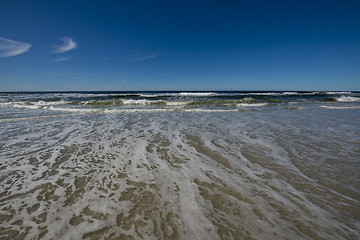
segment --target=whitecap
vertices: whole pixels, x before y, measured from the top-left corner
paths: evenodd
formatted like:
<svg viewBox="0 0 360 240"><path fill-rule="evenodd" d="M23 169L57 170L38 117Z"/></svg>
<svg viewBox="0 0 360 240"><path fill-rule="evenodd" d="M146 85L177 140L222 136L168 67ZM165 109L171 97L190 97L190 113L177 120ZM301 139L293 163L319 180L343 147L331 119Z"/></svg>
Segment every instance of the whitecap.
<svg viewBox="0 0 360 240"><path fill-rule="evenodd" d="M360 109L360 106L335 106L322 105L319 107L323 108L330 109Z"/></svg>
<svg viewBox="0 0 360 240"><path fill-rule="evenodd" d="M355 102L360 101L360 97L343 96L342 96L339 97L335 99L338 101L341 102Z"/></svg>
<svg viewBox="0 0 360 240"><path fill-rule="evenodd" d="M213 92L181 92L179 93L178 94L178 95L183 96L195 96L199 97L204 96L213 96L218 95L217 93Z"/></svg>
<svg viewBox="0 0 360 240"><path fill-rule="evenodd" d="M165 101L166 105L171 106L183 106L191 102L189 101L166 101L166 103Z"/></svg>
<svg viewBox="0 0 360 240"><path fill-rule="evenodd" d="M326 94L330 95L339 94L351 94L351 92L326 92Z"/></svg>
<svg viewBox="0 0 360 240"><path fill-rule="evenodd" d="M130 99L125 99L127 100L123 100L123 104L126 105L144 105L159 104L164 103L165 105L165 102L160 100L161 101L150 100L142 99L138 100Z"/></svg>
<svg viewBox="0 0 360 240"><path fill-rule="evenodd" d="M265 106L268 104L266 103L240 103L236 105L239 107L258 107Z"/></svg>

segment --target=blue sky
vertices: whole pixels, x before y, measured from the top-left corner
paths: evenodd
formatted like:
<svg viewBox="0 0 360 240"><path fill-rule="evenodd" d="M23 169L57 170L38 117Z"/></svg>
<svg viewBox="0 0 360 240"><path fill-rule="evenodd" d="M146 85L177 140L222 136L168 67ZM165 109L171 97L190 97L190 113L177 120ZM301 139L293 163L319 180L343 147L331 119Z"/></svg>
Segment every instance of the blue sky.
<svg viewBox="0 0 360 240"><path fill-rule="evenodd" d="M360 90L360 1L306 1L260 1L254 0L240 1L155 1L106 1L33 1L1 0L0 5L0 91L59 90L232 90Z"/></svg>

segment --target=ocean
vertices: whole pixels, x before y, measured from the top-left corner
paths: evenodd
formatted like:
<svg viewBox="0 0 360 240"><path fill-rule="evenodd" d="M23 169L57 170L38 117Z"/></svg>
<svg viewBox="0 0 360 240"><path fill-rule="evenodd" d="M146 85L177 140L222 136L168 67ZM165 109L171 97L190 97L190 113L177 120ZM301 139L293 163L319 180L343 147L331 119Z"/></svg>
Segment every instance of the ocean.
<svg viewBox="0 0 360 240"><path fill-rule="evenodd" d="M360 239L360 92L349 92L219 91L180 92L36 92L0 93L0 239L230 239Z"/></svg>

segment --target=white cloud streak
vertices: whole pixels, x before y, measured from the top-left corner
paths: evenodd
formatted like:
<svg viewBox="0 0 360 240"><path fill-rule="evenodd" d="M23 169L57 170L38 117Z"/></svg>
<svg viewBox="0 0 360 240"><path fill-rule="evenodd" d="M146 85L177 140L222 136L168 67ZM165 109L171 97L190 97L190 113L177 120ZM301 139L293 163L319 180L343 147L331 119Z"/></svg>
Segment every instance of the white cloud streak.
<svg viewBox="0 0 360 240"><path fill-rule="evenodd" d="M0 57L10 57L22 54L26 52L30 49L31 45L31 44L23 42L17 41L12 40L0 37Z"/></svg>
<svg viewBox="0 0 360 240"><path fill-rule="evenodd" d="M159 56L159 54L154 54L150 55L145 55L135 56L131 59L134 61L140 61L150 59L155 58Z"/></svg>
<svg viewBox="0 0 360 240"><path fill-rule="evenodd" d="M71 55L70 57L65 57L53 59L52 62L60 62L67 61L72 59Z"/></svg>
<svg viewBox="0 0 360 240"><path fill-rule="evenodd" d="M63 53L74 49L77 48L77 44L76 42L71 39L73 38L67 37L63 37L65 38L60 38L61 42L62 40L64 44L63 45L55 46L55 51L54 49L53 53Z"/></svg>

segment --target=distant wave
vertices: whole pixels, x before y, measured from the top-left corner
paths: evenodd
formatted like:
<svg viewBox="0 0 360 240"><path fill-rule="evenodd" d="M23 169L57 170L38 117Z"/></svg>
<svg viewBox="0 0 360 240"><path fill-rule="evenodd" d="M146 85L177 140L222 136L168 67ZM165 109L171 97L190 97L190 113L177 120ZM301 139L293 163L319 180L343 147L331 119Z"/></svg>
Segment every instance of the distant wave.
<svg viewBox="0 0 360 240"><path fill-rule="evenodd" d="M127 100L123 100L123 104L126 105L166 105L166 102L164 101L159 100L159 101L150 100L142 99L138 100L128 99Z"/></svg>
<svg viewBox="0 0 360 240"><path fill-rule="evenodd" d="M360 106L335 106L322 105L319 107L323 108L330 109L360 109Z"/></svg>
<svg viewBox="0 0 360 240"><path fill-rule="evenodd" d="M360 97L343 96L342 96L338 98L336 98L337 101L342 102L356 102L360 101Z"/></svg>
<svg viewBox="0 0 360 240"><path fill-rule="evenodd" d="M240 103L236 105L239 107L258 107L265 106L268 104L266 103Z"/></svg>
<svg viewBox="0 0 360 240"><path fill-rule="evenodd" d="M178 95L183 96L198 96L196 97L203 96L213 96L218 95L218 93L212 92L181 92L179 93L178 94Z"/></svg>
<svg viewBox="0 0 360 240"><path fill-rule="evenodd" d="M249 95L253 95L268 96L274 96L283 94L280 92L251 92L247 94Z"/></svg>
<svg viewBox="0 0 360 240"><path fill-rule="evenodd" d="M326 108L346 109L358 107L344 107L344 105L353 105L355 106L360 104L360 94L357 92L305 92L297 91L245 92L230 91L208 92L204 91L162 92L163 91L153 92L147 92L42 92L20 93L0 93L0 110L6 111L6 108L20 108L34 110L34 113L50 111L87 112L91 112L102 113L106 112L141 111L167 111L193 111L195 112L208 110L225 111L245 111L255 108L260 111L273 108L288 107L288 105L297 105L298 109L305 105Z"/></svg>
<svg viewBox="0 0 360 240"><path fill-rule="evenodd" d="M325 92L325 93L330 95L341 94L350 94L353 92Z"/></svg>

